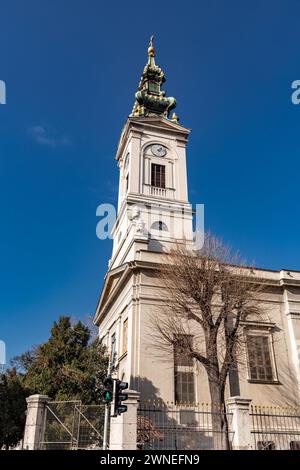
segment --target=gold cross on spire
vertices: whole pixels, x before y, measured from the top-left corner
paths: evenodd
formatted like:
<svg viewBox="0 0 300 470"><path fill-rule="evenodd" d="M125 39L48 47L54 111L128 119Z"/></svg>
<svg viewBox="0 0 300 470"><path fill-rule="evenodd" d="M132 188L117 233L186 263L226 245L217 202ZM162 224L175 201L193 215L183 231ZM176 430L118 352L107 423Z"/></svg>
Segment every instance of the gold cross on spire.
<svg viewBox="0 0 300 470"><path fill-rule="evenodd" d="M156 56L155 55L155 51L153 42L154 40L154 35L152 34L150 38L149 46L148 51L148 55L152 57Z"/></svg>

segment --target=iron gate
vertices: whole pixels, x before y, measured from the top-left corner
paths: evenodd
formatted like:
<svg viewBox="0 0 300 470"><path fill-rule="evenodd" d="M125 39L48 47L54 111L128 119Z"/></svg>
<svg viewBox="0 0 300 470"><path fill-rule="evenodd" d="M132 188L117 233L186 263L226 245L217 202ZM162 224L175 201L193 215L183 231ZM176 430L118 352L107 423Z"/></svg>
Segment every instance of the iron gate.
<svg viewBox="0 0 300 470"><path fill-rule="evenodd" d="M79 401L57 401L55 402L48 402L44 418L43 434L43 438L40 444L40 449L45 450L57 449L66 450L86 449L93 450L101 449L103 444L103 435L104 421L105 405L84 405Z"/></svg>

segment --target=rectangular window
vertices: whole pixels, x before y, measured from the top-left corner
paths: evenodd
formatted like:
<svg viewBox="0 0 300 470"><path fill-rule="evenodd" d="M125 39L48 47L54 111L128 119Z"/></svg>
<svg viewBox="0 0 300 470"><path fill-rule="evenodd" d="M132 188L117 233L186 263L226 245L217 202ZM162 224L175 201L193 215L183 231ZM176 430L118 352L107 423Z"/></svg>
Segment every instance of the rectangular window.
<svg viewBox="0 0 300 470"><path fill-rule="evenodd" d="M127 352L128 342L128 319L126 319L123 323L123 328L122 345L122 354L125 354Z"/></svg>
<svg viewBox="0 0 300 470"><path fill-rule="evenodd" d="M175 370L175 402L180 403L195 403L194 380L194 371L189 372L185 372L177 370Z"/></svg>
<svg viewBox="0 0 300 470"><path fill-rule="evenodd" d="M187 352L188 348L193 345L192 344L193 339L191 335L180 335L180 338L174 348L174 355L175 367L188 367L193 368L193 358L187 354Z"/></svg>
<svg viewBox="0 0 300 470"><path fill-rule="evenodd" d="M181 335L177 343L174 347L174 374L175 384L174 382L175 390L175 402L180 403L195 403L194 367L193 358L186 353L192 343L192 336L188 335Z"/></svg>
<svg viewBox="0 0 300 470"><path fill-rule="evenodd" d="M290 450L298 450L299 452L300 448L300 441L291 441L290 444Z"/></svg>
<svg viewBox="0 0 300 470"><path fill-rule="evenodd" d="M150 93L153 94L151 93L158 95L159 93L159 85L157 83L149 81L148 84L148 88Z"/></svg>
<svg viewBox="0 0 300 470"><path fill-rule="evenodd" d="M111 363L114 364L116 359L116 333L113 333L111 337Z"/></svg>
<svg viewBox="0 0 300 470"><path fill-rule="evenodd" d="M126 192L128 192L129 186L129 176L127 173L126 180Z"/></svg>
<svg viewBox="0 0 300 470"><path fill-rule="evenodd" d="M250 379L260 381L272 381L274 380L272 364L271 360L271 356L270 345L268 336L248 335L247 338L247 346L249 365Z"/></svg>
<svg viewBox="0 0 300 470"><path fill-rule="evenodd" d="M151 167L151 186L157 187L160 188L165 188L165 167L164 165L154 164L152 162Z"/></svg>
<svg viewBox="0 0 300 470"><path fill-rule="evenodd" d="M257 444L257 449L260 450L275 450L275 445L274 441L258 441Z"/></svg>

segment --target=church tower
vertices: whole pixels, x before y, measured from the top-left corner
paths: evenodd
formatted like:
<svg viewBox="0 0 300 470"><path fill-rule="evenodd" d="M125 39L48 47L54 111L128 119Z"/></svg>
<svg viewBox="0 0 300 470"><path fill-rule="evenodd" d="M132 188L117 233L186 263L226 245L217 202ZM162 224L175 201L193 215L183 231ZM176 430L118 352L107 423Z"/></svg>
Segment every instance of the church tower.
<svg viewBox="0 0 300 470"><path fill-rule="evenodd" d="M138 382L140 376L151 377L151 364L141 351L149 316L157 306L157 301L161 296L156 286L155 269L161 258L174 244L184 240L189 242L193 240L192 226L193 212L188 200L186 160L186 147L190 130L182 126L173 110L176 106L176 98L168 97L162 89L165 79L165 74L155 61L155 50L151 36L148 52L148 60L144 68L135 97L133 109L127 120L121 135L116 155L119 171L119 185L117 219L112 231L113 241L113 248L105 283L96 311L95 322L99 327L99 334L109 349L119 377L130 382L131 387L140 389Z"/></svg>
<svg viewBox="0 0 300 470"><path fill-rule="evenodd" d="M143 249L163 251L167 250L172 242L184 239L192 239L192 210L188 201L186 159L186 144L190 131L179 124L175 112L169 120L170 112L176 107L176 100L171 97L166 97L161 87L165 80L164 72L155 62L155 52L153 44L153 37L151 37L148 53L148 61L145 67L136 93L133 110L126 123L121 136L116 156L120 173L119 182L118 211L117 219L113 232L113 251L110 263L110 269L135 259L138 251L143 245Z"/></svg>

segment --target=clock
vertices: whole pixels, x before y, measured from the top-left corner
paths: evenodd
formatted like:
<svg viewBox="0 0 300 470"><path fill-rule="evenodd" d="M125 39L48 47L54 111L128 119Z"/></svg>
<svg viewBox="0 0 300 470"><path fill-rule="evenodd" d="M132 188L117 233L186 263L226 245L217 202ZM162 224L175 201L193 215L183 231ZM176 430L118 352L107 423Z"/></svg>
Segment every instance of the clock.
<svg viewBox="0 0 300 470"><path fill-rule="evenodd" d="M163 146L159 144L154 144L153 146L152 144L151 150L154 156L160 157L164 157L166 154L167 153L167 149Z"/></svg>

